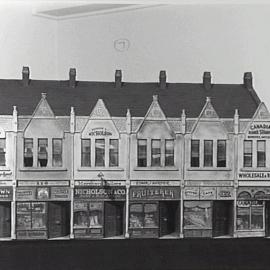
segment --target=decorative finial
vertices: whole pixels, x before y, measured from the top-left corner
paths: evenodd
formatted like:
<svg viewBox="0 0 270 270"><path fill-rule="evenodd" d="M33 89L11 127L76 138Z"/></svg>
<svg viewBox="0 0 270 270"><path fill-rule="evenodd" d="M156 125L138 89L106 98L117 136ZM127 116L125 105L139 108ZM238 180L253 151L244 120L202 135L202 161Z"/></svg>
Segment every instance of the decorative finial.
<svg viewBox="0 0 270 270"><path fill-rule="evenodd" d="M130 117L131 115L129 107L127 110L126 117Z"/></svg>
<svg viewBox="0 0 270 270"><path fill-rule="evenodd" d="M158 101L158 95L153 95L153 101Z"/></svg>
<svg viewBox="0 0 270 270"><path fill-rule="evenodd" d="M13 115L17 115L17 107L15 106L13 106Z"/></svg>
<svg viewBox="0 0 270 270"><path fill-rule="evenodd" d="M41 93L41 95L42 99L46 99L47 93Z"/></svg>
<svg viewBox="0 0 270 270"><path fill-rule="evenodd" d="M182 117L186 117L185 110L186 109L182 109Z"/></svg>
<svg viewBox="0 0 270 270"><path fill-rule="evenodd" d="M76 114L75 113L74 107L71 107L71 109L70 114L72 115Z"/></svg>
<svg viewBox="0 0 270 270"><path fill-rule="evenodd" d="M206 97L206 102L211 102L211 98L210 97Z"/></svg>

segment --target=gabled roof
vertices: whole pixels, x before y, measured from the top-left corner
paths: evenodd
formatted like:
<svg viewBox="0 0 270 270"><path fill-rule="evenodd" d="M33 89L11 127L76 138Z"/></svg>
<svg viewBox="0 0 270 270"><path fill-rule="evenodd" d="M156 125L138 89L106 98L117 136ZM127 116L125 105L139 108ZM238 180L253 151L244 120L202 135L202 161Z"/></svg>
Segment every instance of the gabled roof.
<svg viewBox="0 0 270 270"><path fill-rule="evenodd" d="M69 87L68 81L57 81L31 80L29 86L23 86L22 80L0 80L0 114L12 114L13 105L17 105L18 115L32 115L40 99L41 93L47 93L47 100L56 116L70 115L70 107L74 106L76 115L83 115L88 116L91 112L99 98L103 99L111 116L126 116L127 108L130 108L131 116L141 117L145 116L152 101L152 95L158 95L159 104L167 117L180 117L182 109L184 109L188 118L198 117L205 103L206 97L211 97L212 104L220 118L233 118L235 109L239 110L240 118L251 118L259 105L255 99L253 93L242 85L238 84L213 84L211 90L206 90L201 83L168 83L166 89L160 89L157 83L123 83L121 88L114 86L114 82L78 82L75 88Z"/></svg>

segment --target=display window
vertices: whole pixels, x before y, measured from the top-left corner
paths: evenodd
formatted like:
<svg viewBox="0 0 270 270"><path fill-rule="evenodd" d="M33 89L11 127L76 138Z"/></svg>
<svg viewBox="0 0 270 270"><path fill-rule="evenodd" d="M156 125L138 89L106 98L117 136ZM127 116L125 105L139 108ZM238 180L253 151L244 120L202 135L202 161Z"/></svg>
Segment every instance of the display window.
<svg viewBox="0 0 270 270"><path fill-rule="evenodd" d="M212 205L210 201L185 201L184 204L184 229L212 229Z"/></svg>
<svg viewBox="0 0 270 270"><path fill-rule="evenodd" d="M158 226L158 204L156 203L134 203L130 205L130 210L129 227L132 228L157 228Z"/></svg>
<svg viewBox="0 0 270 270"><path fill-rule="evenodd" d="M74 228L98 228L102 227L103 221L103 203L101 202L76 202L75 200L74 205Z"/></svg>
<svg viewBox="0 0 270 270"><path fill-rule="evenodd" d="M47 226L46 221L46 203L44 202L17 202L17 230L32 230L30 229L39 230L46 230Z"/></svg>
<svg viewBox="0 0 270 270"><path fill-rule="evenodd" d="M264 202L262 201L251 201L245 200L247 201L238 201L237 204L237 222L236 220L237 226L237 230L263 230L264 228Z"/></svg>

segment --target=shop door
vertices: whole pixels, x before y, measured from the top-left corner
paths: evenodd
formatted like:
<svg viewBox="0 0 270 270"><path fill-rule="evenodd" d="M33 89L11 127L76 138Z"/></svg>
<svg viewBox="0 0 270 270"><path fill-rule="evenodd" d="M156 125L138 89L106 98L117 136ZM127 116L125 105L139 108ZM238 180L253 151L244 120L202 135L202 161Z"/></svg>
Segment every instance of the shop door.
<svg viewBox="0 0 270 270"><path fill-rule="evenodd" d="M124 202L106 202L104 203L105 221L105 237L111 237L116 236L123 235L123 227L124 223L123 222L124 206Z"/></svg>
<svg viewBox="0 0 270 270"><path fill-rule="evenodd" d="M160 220L160 237L167 235L170 235L174 233L178 232L180 220L179 219L179 203L174 201L160 201L159 205L159 209L160 215L159 214Z"/></svg>
<svg viewBox="0 0 270 270"><path fill-rule="evenodd" d="M270 236L270 201L265 201L265 230L266 236Z"/></svg>
<svg viewBox="0 0 270 270"><path fill-rule="evenodd" d="M11 203L9 202L1 202L0 205L0 237L10 237L11 235Z"/></svg>
<svg viewBox="0 0 270 270"><path fill-rule="evenodd" d="M223 236L228 236L232 234L233 222L233 202L231 201L214 201L213 210L213 235L214 237Z"/></svg>
<svg viewBox="0 0 270 270"><path fill-rule="evenodd" d="M49 238L63 237L64 236L69 235L70 231L70 203L68 202L49 202L48 205L48 216L49 234Z"/></svg>

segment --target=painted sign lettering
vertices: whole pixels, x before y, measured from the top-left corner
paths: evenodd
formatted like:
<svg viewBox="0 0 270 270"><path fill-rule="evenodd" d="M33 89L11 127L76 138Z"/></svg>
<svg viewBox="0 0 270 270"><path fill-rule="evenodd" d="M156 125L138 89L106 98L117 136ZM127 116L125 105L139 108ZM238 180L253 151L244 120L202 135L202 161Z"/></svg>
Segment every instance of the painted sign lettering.
<svg viewBox="0 0 270 270"><path fill-rule="evenodd" d="M132 187L130 190L130 199L132 200L155 199L159 200L168 199L180 199L180 188L166 187Z"/></svg>

